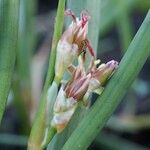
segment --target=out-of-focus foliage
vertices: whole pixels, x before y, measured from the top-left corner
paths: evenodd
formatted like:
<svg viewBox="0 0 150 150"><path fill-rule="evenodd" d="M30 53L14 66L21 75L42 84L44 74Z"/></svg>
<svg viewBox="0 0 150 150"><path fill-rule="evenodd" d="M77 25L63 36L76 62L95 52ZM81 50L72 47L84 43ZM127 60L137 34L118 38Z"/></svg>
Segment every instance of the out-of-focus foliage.
<svg viewBox="0 0 150 150"><path fill-rule="evenodd" d="M33 123L33 119L40 99L34 99L38 96L33 95L35 90L41 91L47 70L46 64L48 59L55 19L54 20L56 10L49 10L57 5L57 1L39 0L40 5L38 5L36 0L0 0L0 121L5 108L6 100L8 95L8 102L0 131L2 133L11 133L9 134L0 134L0 149L4 149L4 145L9 146L15 149L24 149L27 144L27 138L23 135L29 135L29 131ZM121 74L122 79L126 74L126 79L134 74L131 65L138 64L137 69L141 66L141 61L144 61L148 55L146 51L149 46L149 37L150 33L146 29L142 28L146 33L139 31L139 35L146 35L146 37L138 38L134 36L141 25L150 7L150 0L92 0L67 0L66 8L72 9L78 17L80 13L83 9L87 9L91 17L89 28L88 36L97 55L104 62L111 59L115 59L119 61L129 47L128 53L125 55L127 63L121 63L124 69L124 73ZM140 74L132 86L119 107L107 124L102 133L100 132L89 149L129 149L146 149L142 147L150 148L148 138L149 137L150 125L149 119L150 115L149 99L150 93L149 89L150 85L150 77L149 67L150 63L148 59ZM87 112L80 106L68 126L63 133L55 136L47 149L57 150L61 149L81 121ZM54 65L55 53L53 53L50 61L53 67L50 67L49 76L46 82L46 90L53 78L54 74ZM114 98L121 92L115 93L113 90L117 88L123 91L122 86L115 86L119 81L116 77L119 73L114 78L117 80L112 88L112 91L109 97L114 93L111 100L102 105L107 105ZM108 108L103 111L104 108L99 107L95 113L99 112L87 123L84 119L84 123L89 124L95 121L94 117L106 113ZM82 124L83 130L75 134L84 135L98 133L99 129L93 132L93 128L86 132L85 124ZM84 144L87 147L95 136L87 138ZM42 127L38 126L33 137L38 138L38 132ZM76 145L80 142L85 140L78 138ZM103 103L99 101L104 100L104 96L95 104ZM11 80L12 81L11 92L9 93ZM70 20L66 20L65 22L66 26ZM91 98L96 100L96 94ZM63 22L56 27L59 29L59 25L62 26ZM134 37L134 42L130 45L130 44ZM125 85L131 81L129 79L125 84ZM59 37L60 37L61 32L58 31ZM113 81L110 81L109 88ZM124 64L126 64L126 68L124 68ZM17 134L22 136L14 136ZM133 55L130 55L131 50ZM73 139L74 143L77 140ZM17 42L18 47L15 46ZM111 102L111 109L113 105ZM38 116L43 115L39 113ZM34 13L38 10L37 14ZM59 16L62 17L63 13ZM15 61L15 55L16 57L16 64Z"/></svg>
<svg viewBox="0 0 150 150"><path fill-rule="evenodd" d="M18 14L19 8L19 0L11 0L13 1L7 0L1 0L0 3L0 123L2 119L2 118L5 108L7 98L9 93L10 87L14 66L16 54L17 42L18 24L18 20L19 12Z"/></svg>

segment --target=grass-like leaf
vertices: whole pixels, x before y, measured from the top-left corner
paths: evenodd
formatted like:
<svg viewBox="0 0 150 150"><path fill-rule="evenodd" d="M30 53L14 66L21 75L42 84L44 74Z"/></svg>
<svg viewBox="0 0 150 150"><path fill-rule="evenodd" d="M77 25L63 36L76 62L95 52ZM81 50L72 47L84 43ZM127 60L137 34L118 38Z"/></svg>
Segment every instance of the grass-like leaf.
<svg viewBox="0 0 150 150"><path fill-rule="evenodd" d="M5 108L6 101L8 96L11 82L14 66L16 53L17 39L18 27L18 23L19 5L19 0L1 0L0 3L0 121L1 121Z"/></svg>
<svg viewBox="0 0 150 150"><path fill-rule="evenodd" d="M126 12L122 12L119 18L118 19L118 29L120 37L121 47L123 52L125 52L125 51L128 47L132 39L133 35L133 30L130 16L128 11Z"/></svg>
<svg viewBox="0 0 150 150"><path fill-rule="evenodd" d="M28 135L30 130L30 113L32 104L31 99L31 76L30 72L31 68L30 69L32 53L35 41L35 37L33 25L34 21L34 17L36 2L35 0L29 1L31 0L20 0L19 20L18 42L17 54L16 59L16 65L15 76L13 80L13 84L12 89L14 93L14 105L18 115L21 122L21 127L19 128L22 134L23 133L24 133Z"/></svg>

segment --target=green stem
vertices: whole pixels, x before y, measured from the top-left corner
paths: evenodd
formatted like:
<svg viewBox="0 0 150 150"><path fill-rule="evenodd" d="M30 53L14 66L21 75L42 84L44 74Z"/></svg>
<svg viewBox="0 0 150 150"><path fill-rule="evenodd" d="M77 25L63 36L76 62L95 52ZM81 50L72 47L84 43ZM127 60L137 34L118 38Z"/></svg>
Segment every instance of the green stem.
<svg viewBox="0 0 150 150"><path fill-rule="evenodd" d="M19 0L1 0L0 3L0 123L1 121L5 107L6 102L9 92L12 76L15 62L16 50L17 45L17 41L18 35L17 37L18 29L18 23L19 5Z"/></svg>
<svg viewBox="0 0 150 150"><path fill-rule="evenodd" d="M48 134L44 136L46 137L44 140L42 144L42 149L46 148L47 146L53 138L57 132L55 128L51 127L49 129L48 127L48 132L45 132Z"/></svg>
<svg viewBox="0 0 150 150"><path fill-rule="evenodd" d="M125 53L125 52L127 49L132 39L133 31L131 22L129 14L129 12L122 12L118 19L118 29L121 41L121 46L123 47L121 47L124 53Z"/></svg>
<svg viewBox="0 0 150 150"><path fill-rule="evenodd" d="M13 84L12 88L14 92L14 100L13 102L16 110L19 117L21 128L20 126L21 133L28 135L30 130L30 112L32 109L31 86L31 76L30 72L31 68L30 69L31 61L31 57L34 45L34 41L35 37L33 25L35 9L34 9L36 4L35 0L29 1L31 0L20 0L19 22L18 45L16 60L17 61L16 65L15 76L13 80Z"/></svg>
<svg viewBox="0 0 150 150"><path fill-rule="evenodd" d="M55 65L56 53L57 44L62 34L64 19L65 3L66 0L59 0L59 2L57 10L57 14L55 23L54 32L52 43L51 52L49 63L49 66L46 80L45 84L44 89L48 89L49 86L52 82L54 78L55 69Z"/></svg>
<svg viewBox="0 0 150 150"><path fill-rule="evenodd" d="M58 88L60 83L59 81L56 83L55 79L52 84L49 88L47 93L47 97L46 112L46 116L45 127L45 131L44 138L42 143L42 147L46 147L51 140L55 134L51 134L52 130L52 129L55 130L54 128L51 127L51 121L53 117L53 109L55 102L58 92ZM56 134L56 131L55 132Z"/></svg>
<svg viewBox="0 0 150 150"><path fill-rule="evenodd" d="M59 0L58 8L57 13L55 25L54 30L53 40L52 43L51 54L49 63L49 67L43 92L41 98L37 114L31 131L28 145L28 149L31 150L36 150L41 149L41 144L43 140L45 126L46 118L46 113L47 95L47 91L52 82L54 78L55 67L56 51L57 44L61 36L63 27L64 15L65 4L65 0Z"/></svg>
<svg viewBox="0 0 150 150"><path fill-rule="evenodd" d="M126 53L121 61L118 69L106 87L104 91L101 96L97 100L88 113L83 119L73 133L62 149L63 150L82 150L87 148L94 139L99 132L104 126L107 121L112 114L131 85L138 74L142 68L145 62L150 54L150 37L149 39L150 31L150 11L149 11L143 23L135 37L131 43Z"/></svg>

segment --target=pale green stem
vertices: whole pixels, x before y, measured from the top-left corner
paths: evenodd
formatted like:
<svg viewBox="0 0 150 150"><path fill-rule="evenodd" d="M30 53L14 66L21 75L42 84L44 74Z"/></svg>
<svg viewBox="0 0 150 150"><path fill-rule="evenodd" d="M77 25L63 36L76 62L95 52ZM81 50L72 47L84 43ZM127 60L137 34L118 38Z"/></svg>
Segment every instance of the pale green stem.
<svg viewBox="0 0 150 150"><path fill-rule="evenodd" d="M131 22L128 10L126 12L122 12L119 17L118 20L118 29L121 41L121 47L123 52L125 53L132 39L133 35L133 31Z"/></svg>
<svg viewBox="0 0 150 150"><path fill-rule="evenodd" d="M47 95L47 91L51 84L54 78L54 73L55 71L54 66L55 68L56 50L57 44L61 36L63 27L64 14L65 4L65 0L59 0L59 2L57 12L56 20L54 30L53 40L52 43L51 54L49 63L49 67L45 83L43 92L41 98L37 114L36 113L36 118L35 118L33 126L31 132L28 144L28 149L31 150L40 150L41 148L41 144L43 140L45 128L46 120L46 113Z"/></svg>

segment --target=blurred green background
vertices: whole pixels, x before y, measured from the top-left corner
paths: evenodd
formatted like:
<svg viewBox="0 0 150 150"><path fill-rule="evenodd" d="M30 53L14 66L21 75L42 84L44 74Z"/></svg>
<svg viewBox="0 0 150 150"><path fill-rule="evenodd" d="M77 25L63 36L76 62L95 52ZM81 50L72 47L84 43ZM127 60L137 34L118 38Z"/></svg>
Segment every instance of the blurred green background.
<svg viewBox="0 0 150 150"><path fill-rule="evenodd" d="M48 61L50 50L58 1L52 0L20 0L18 37L17 48L17 53L15 65L15 70L13 74L12 85L9 94L6 108L0 128L0 150L21 150L26 149L27 141L30 131L31 126L38 104L45 77L47 71ZM119 106L112 117L111 117L103 130L94 141L89 148L89 150L143 150L150 149L150 60L147 61L139 75ZM104 62L114 59L120 61L122 57L143 21L150 6L150 0L101 0L102 3L89 1L87 0L87 8L92 18L90 23L91 29L89 32L89 36L95 49L97 49L97 56ZM67 8L72 8L78 15L81 10L85 8L85 1L76 1L68 0Z"/></svg>

